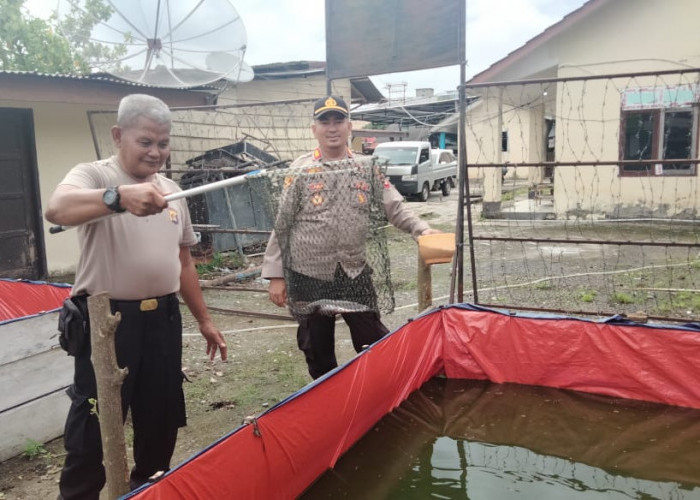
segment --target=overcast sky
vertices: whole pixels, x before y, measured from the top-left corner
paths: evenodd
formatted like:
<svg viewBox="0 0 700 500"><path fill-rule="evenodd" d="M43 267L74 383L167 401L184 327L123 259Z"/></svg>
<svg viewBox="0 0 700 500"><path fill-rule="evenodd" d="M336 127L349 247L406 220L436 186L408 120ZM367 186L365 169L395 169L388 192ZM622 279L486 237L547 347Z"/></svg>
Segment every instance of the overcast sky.
<svg viewBox="0 0 700 500"><path fill-rule="evenodd" d="M251 65L299 60L325 60L325 27L324 0L233 0L232 3L243 20L248 36L248 49L244 60ZM586 0L467 0L467 79L483 70L585 3ZM375 85L386 95L386 85L407 82L408 96L414 96L416 88L431 87L437 92L455 90L459 80L459 66L417 72L372 76ZM440 0L425 0L426 7L433 1Z"/></svg>
<svg viewBox="0 0 700 500"><path fill-rule="evenodd" d="M245 60L249 65L306 60L325 61L325 0L230 0L240 16L247 31L247 49ZM467 66L467 79L485 69L582 5L587 0L467 0L467 39L466 44ZM459 66L454 66L417 72L372 76L372 80L382 93L387 94L386 86L405 82L407 86L407 98L415 95L415 88L433 88L437 93L456 89L459 78ZM58 6L58 0L27 0L26 4L35 15L44 15ZM170 0L178 2L191 2L195 5L195 0ZM431 2L441 0L425 0L428 7ZM118 6L121 0L113 0Z"/></svg>

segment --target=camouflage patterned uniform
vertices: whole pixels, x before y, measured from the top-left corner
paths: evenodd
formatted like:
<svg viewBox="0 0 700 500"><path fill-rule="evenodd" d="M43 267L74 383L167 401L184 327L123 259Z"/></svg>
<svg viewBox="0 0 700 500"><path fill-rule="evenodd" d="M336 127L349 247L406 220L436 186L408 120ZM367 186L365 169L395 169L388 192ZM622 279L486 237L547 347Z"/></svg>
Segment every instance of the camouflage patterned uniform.
<svg viewBox="0 0 700 500"><path fill-rule="evenodd" d="M376 268L383 265L368 260L367 246L384 237L381 228L387 221L415 238L430 227L404 206L402 195L372 166L371 159L348 152L346 161L324 163L318 148L312 152L301 156L291 166L282 189L275 227L267 246L262 271L263 278L285 278L289 308L300 324L297 335L299 347L305 354L311 375L315 378L337 366L334 351L334 326L336 314L341 314L350 328L354 348L358 352L388 333L388 329L380 322L379 310L393 310L393 293L390 307L380 307L372 278L377 283ZM388 256L385 246L378 252L386 262L386 272L388 276Z"/></svg>

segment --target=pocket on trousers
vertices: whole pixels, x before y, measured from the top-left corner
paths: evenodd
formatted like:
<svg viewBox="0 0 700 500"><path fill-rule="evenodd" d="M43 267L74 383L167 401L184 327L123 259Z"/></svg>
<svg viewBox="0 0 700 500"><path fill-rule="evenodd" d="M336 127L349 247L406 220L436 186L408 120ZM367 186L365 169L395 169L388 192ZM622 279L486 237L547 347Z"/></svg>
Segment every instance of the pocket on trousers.
<svg viewBox="0 0 700 500"><path fill-rule="evenodd" d="M67 298L64 302L58 318L59 343L62 349L66 351L68 355L75 356L82 352L86 344L87 330L87 314L80 308L78 303L72 298Z"/></svg>

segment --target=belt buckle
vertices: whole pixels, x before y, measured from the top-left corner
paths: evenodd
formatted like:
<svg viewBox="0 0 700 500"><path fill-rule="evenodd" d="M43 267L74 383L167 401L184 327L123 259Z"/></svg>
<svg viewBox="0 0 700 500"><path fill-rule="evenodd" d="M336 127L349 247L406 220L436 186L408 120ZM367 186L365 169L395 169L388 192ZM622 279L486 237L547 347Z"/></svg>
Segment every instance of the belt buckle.
<svg viewBox="0 0 700 500"><path fill-rule="evenodd" d="M158 305L158 302L156 298L151 298L149 299L145 299L140 302L140 311L151 311L157 309Z"/></svg>

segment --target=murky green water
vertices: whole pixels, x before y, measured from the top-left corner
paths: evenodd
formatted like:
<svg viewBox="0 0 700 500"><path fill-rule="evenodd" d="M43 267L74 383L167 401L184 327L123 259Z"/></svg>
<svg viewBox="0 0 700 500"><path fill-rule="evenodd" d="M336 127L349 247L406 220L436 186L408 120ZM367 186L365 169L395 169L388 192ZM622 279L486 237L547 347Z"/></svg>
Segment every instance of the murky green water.
<svg viewBox="0 0 700 500"><path fill-rule="evenodd" d="M382 420L339 460L336 466L318 479L301 498L400 499L537 499L700 499L700 410L696 410L539 387L465 380L432 379Z"/></svg>

